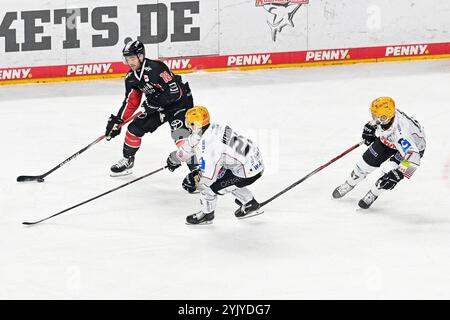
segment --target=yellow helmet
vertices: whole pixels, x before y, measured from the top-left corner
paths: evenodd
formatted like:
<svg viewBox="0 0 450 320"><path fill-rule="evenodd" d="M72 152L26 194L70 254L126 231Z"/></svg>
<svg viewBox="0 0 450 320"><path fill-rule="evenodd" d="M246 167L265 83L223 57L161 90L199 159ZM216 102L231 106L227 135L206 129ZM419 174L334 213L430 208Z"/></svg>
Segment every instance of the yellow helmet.
<svg viewBox="0 0 450 320"><path fill-rule="evenodd" d="M370 110L373 120L378 124L384 125L389 123L393 119L395 115L395 103L393 99L389 97L380 97L376 99L371 103Z"/></svg>
<svg viewBox="0 0 450 320"><path fill-rule="evenodd" d="M197 133L206 126L210 124L210 116L208 111L206 107L202 106L194 106L194 107L188 110L185 115L185 122L187 127L191 129L192 129L193 132L197 132Z"/></svg>

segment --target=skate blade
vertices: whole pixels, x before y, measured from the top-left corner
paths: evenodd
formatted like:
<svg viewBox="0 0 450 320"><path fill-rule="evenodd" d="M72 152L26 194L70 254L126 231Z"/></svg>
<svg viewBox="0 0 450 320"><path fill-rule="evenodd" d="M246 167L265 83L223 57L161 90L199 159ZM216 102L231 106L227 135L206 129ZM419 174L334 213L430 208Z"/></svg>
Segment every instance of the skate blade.
<svg viewBox="0 0 450 320"><path fill-rule="evenodd" d="M132 170L126 170L126 171L119 173L110 173L111 178L112 177L116 177L125 176L129 175L133 173Z"/></svg>
<svg viewBox="0 0 450 320"><path fill-rule="evenodd" d="M214 222L212 221L207 221L200 223L196 224L192 224L187 222L185 222L185 224L191 226L206 225L210 225Z"/></svg>
<svg viewBox="0 0 450 320"><path fill-rule="evenodd" d="M240 220L246 219L249 218L259 215L263 214L265 212L262 210L257 210L249 214L242 217L236 217Z"/></svg>

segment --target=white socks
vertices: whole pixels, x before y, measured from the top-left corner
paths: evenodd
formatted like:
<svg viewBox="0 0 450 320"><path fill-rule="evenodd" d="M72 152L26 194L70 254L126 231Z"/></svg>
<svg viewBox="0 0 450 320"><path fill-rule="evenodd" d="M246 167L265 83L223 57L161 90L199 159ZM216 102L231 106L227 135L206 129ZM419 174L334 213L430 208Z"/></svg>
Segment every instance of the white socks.
<svg viewBox="0 0 450 320"><path fill-rule="evenodd" d="M253 199L253 195L250 190L249 190L245 187L241 188L239 188L231 192L242 204L246 204L252 200Z"/></svg>
<svg viewBox="0 0 450 320"><path fill-rule="evenodd" d="M368 164L367 164L362 158L356 165L349 178L347 181L348 184L353 187L367 177L367 175L371 173L376 169L378 168L374 167L373 167Z"/></svg>
<svg viewBox="0 0 450 320"><path fill-rule="evenodd" d="M200 194L201 194L200 200L202 211L202 212L206 213L210 213L215 210L215 209L217 202L217 195L208 187L202 190Z"/></svg>

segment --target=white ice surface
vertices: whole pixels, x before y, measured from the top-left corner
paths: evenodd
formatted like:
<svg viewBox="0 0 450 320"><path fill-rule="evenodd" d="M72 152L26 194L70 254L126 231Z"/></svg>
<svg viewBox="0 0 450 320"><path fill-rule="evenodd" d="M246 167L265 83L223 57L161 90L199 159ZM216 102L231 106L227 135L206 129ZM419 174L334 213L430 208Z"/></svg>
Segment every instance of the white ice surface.
<svg viewBox="0 0 450 320"><path fill-rule="evenodd" d="M23 227L20 222L43 218L163 166L167 155L174 149L167 125L144 137L132 177L109 178L109 167L121 157L123 135L109 142L103 141L49 176L44 183L16 183L16 176L45 172L102 134L109 114L117 112L123 96L123 80L13 86L0 86L1 151L0 206L0 299L277 299L407 299L450 298L450 151L449 146L450 60L406 62L244 72L204 73L185 75L193 90L195 102L209 107L213 121L230 125L259 144L268 166L264 176L250 187L258 200L263 201L359 141L363 125L368 118L368 104L374 98L381 95L393 96L399 108L418 119L427 130L427 147L422 166L410 180L401 182L396 189L381 196L369 211L357 211L357 203L379 175L377 171L342 200L332 200L331 191L345 179L366 148L361 147L304 182L266 207L264 215L241 221L234 217L235 204L230 196L220 197L213 226L185 226L185 216L198 210L198 199L181 189L181 182L188 169L184 167L173 173L161 172L34 227Z"/></svg>

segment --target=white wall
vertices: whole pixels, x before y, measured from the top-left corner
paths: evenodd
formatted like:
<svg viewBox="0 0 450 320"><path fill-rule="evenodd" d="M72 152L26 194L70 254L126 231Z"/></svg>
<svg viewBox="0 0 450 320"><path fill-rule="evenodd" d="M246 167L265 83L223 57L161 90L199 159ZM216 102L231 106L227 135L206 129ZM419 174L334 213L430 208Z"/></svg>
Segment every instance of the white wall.
<svg viewBox="0 0 450 320"><path fill-rule="evenodd" d="M158 5L162 8L167 8L167 24L163 18L156 19L156 13L149 16L146 23L151 29L145 36L162 35L167 28L167 39L159 43L145 44L150 57L168 57L294 51L313 50L331 48L377 46L381 45L441 42L450 42L450 1L446 0L388 0L310 0L308 5L301 6L292 17L293 27L287 25L278 33L274 42L268 23L274 21L275 16L267 11L271 6L255 6L255 0L145 0L98 0L94 1L82 0L2 0L0 12L0 68L24 66L57 65L109 61L120 61L124 39L130 37L135 38L141 34L142 25L138 5ZM116 44L93 48L92 35L101 35L107 38L108 32L93 29L93 21L99 21L92 15L95 7L113 7L112 11L117 13L117 17L103 18L103 22L113 24L109 27L118 30ZM33 33L29 27L25 30L26 15L32 10L48 10L49 22L35 21L36 26L44 28L42 34L36 33L36 42L45 37L51 36L51 49L29 50L30 42L25 42L25 33L32 37ZM70 18L70 27L76 26L77 38L80 42L79 48L63 49L63 41L67 38L65 20L60 24L55 24L55 9L65 9L88 8L74 12L83 15L87 12L87 23L80 23L80 18ZM185 3L192 8L198 7L200 13L178 9L187 21L183 31L186 35L177 41L172 38L176 31L175 25L181 23L180 17L174 19L175 11L172 7ZM19 44L20 50L6 52L6 35L11 46L11 35L16 32L15 43ZM18 16L10 26L6 18L7 11ZM189 39L195 28L199 28L199 36Z"/></svg>

